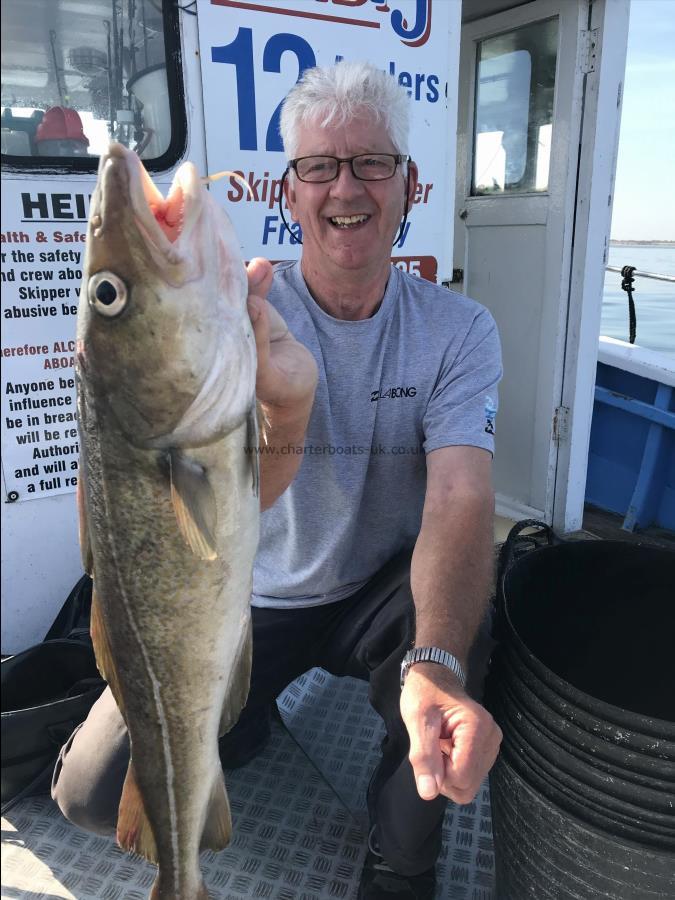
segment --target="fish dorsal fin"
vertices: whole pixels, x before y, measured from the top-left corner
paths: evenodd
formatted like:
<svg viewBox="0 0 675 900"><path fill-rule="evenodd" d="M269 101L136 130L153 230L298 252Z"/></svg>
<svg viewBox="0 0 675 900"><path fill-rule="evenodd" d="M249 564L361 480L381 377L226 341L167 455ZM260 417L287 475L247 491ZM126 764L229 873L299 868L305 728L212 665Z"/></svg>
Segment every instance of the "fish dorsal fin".
<svg viewBox="0 0 675 900"><path fill-rule="evenodd" d="M77 502L80 552L84 570L88 575L93 576L93 554L91 546L84 495L83 472L84 467L80 461L80 477L78 481L76 492Z"/></svg>
<svg viewBox="0 0 675 900"><path fill-rule="evenodd" d="M90 631L98 669L104 680L108 683L116 703L122 715L126 720L126 715L118 677L102 610L101 604L98 598L95 583L92 592L92 601L90 623Z"/></svg>
<svg viewBox="0 0 675 900"><path fill-rule="evenodd" d="M129 764L124 783L119 807L117 827L117 842L124 849L138 854L155 863L159 862L156 840L150 823L148 819L142 795L138 785L133 760Z"/></svg>
<svg viewBox="0 0 675 900"><path fill-rule="evenodd" d="M219 766L212 787L205 824L200 843L200 851L207 850L218 851L225 848L230 842L232 831L231 813L222 771Z"/></svg>
<svg viewBox="0 0 675 900"><path fill-rule="evenodd" d="M195 556L205 560L213 560L218 557L215 538L217 518L217 508L215 496L207 475L203 467L181 454L178 450L172 449L169 454L171 489L171 497L176 520L183 537Z"/></svg>

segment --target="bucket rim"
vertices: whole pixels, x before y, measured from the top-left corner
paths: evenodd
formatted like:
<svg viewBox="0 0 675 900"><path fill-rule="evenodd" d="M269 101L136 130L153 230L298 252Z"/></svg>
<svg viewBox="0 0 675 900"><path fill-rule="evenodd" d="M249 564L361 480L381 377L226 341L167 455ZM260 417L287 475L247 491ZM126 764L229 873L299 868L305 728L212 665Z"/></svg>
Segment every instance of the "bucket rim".
<svg viewBox="0 0 675 900"><path fill-rule="evenodd" d="M582 548L583 553L592 548L604 547L609 552L613 549L633 553L638 550L646 550L671 557L675 566L675 551L638 542L629 544L619 541L591 540L580 540L540 546L513 560L502 574L498 588L498 601L497 616L503 619L508 629L509 639L515 646L526 665L538 676L544 673L549 680L556 685L556 690L580 708L597 716L599 709L608 721L639 733L662 739L665 731L670 740L675 740L675 720L665 719L626 709L596 697L578 688L557 673L536 656L521 637L512 618L506 588L507 579L518 566L542 554L559 554L567 552L571 547ZM507 645L507 641L501 638L498 647Z"/></svg>

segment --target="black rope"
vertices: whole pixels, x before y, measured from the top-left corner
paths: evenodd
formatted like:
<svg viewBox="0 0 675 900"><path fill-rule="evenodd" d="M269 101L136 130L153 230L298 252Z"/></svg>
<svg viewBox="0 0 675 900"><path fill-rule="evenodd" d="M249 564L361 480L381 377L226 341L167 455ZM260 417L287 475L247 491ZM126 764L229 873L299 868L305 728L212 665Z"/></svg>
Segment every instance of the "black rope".
<svg viewBox="0 0 675 900"><path fill-rule="evenodd" d="M629 342L634 345L636 338L636 313L633 295L633 282L635 281L634 274L636 267L630 266L624 266L621 271L622 279L621 288L628 293L629 317Z"/></svg>
<svg viewBox="0 0 675 900"><path fill-rule="evenodd" d="M284 185L285 181L289 176L289 169L287 166L282 175L279 191L278 205L283 225L288 232L294 242L302 244L302 239L295 234L293 232L287 223L283 208L284 196Z"/></svg>

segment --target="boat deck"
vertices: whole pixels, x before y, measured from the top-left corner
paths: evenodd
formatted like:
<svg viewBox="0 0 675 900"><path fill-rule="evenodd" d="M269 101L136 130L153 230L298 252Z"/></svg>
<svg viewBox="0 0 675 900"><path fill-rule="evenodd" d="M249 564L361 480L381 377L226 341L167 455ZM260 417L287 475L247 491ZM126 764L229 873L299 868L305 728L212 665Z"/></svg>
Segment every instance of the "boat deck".
<svg viewBox="0 0 675 900"><path fill-rule="evenodd" d="M325 898L354 899L367 849L366 787L377 759L384 726L367 701L367 684L351 678L336 678L317 668L293 682L278 698L280 721L274 723L271 739L261 753L246 766L226 773L234 823L234 837L226 851L202 853L201 862L211 900L321 900ZM2 900L146 900L154 877L155 867L120 850L113 840L89 834L68 823L47 796L23 800L2 818ZM494 900L494 863L489 786L486 779L473 803L461 807L449 803L444 822L444 846L437 867L437 900ZM638 540L672 549L675 545L673 533L652 530L638 535L620 530L621 518L588 508L583 527L573 538ZM497 518L495 531L497 545L503 541L514 522Z"/></svg>
<svg viewBox="0 0 675 900"><path fill-rule="evenodd" d="M350 678L336 678L317 668L296 679L277 700L282 720L274 723L272 737L262 752L244 767L225 773L235 826L232 842L225 851L202 853L201 863L211 900L314 900L355 898L367 847L367 818L365 792L383 733L381 721L368 704L366 683ZM49 796L25 799L2 818L2 900L147 900L156 867L119 849L113 839L91 835L66 821ZM492 900L494 872L489 789L486 781L474 802L463 807L449 804L444 823L444 848L437 866L439 900Z"/></svg>

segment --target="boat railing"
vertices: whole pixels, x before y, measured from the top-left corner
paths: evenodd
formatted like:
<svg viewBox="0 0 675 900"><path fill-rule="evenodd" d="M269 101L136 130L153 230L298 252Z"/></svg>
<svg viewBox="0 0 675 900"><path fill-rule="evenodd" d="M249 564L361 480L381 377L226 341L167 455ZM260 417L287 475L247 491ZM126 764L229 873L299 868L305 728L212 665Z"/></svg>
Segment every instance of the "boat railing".
<svg viewBox="0 0 675 900"><path fill-rule="evenodd" d="M623 268L612 266L606 266L606 271L616 272L623 275L623 270L627 268L631 268L633 276L636 277L652 279L658 280L666 282L675 283L675 276L671 275L665 275L647 272L639 270L634 267L624 267Z"/></svg>
<svg viewBox="0 0 675 900"><path fill-rule="evenodd" d="M635 267L630 265L619 267L606 265L605 270L611 272L616 272L622 276L621 287L627 293L628 299L629 321L629 344L635 344L637 327L637 320L635 304L633 294L633 283L637 277L662 281L671 283L675 283L675 276L658 274L639 270Z"/></svg>

